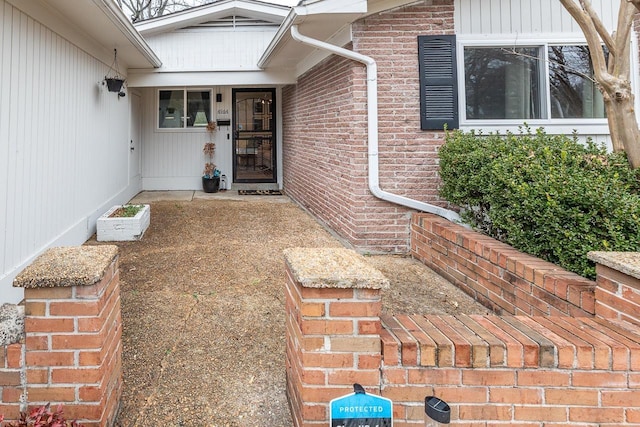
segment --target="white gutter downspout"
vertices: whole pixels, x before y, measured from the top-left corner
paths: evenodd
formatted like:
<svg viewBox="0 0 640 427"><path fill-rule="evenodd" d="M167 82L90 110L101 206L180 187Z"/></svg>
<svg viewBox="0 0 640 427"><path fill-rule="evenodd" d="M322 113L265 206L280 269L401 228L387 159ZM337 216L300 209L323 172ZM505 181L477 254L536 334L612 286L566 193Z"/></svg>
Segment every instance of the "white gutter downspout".
<svg viewBox="0 0 640 427"><path fill-rule="evenodd" d="M384 191L379 186L378 129L378 106L377 83L377 64L373 59L364 55L318 40L300 34L297 25L292 25L291 30L292 38L297 41L356 61L366 65L367 75L368 134L368 182L371 193L377 198L420 211L435 214L457 223L462 223L460 216L454 211Z"/></svg>

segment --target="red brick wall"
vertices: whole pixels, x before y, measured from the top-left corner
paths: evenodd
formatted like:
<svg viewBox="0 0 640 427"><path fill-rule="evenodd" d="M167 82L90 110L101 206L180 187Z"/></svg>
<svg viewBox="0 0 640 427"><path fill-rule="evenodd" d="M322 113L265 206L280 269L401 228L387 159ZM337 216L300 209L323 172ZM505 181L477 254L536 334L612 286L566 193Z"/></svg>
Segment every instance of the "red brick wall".
<svg viewBox="0 0 640 427"><path fill-rule="evenodd" d="M632 324L616 321L611 322L589 318L509 316L414 316L383 317L383 359L381 394L394 402L394 427L424 426L424 397L434 395L450 404L452 425L468 426L507 425L513 426L608 425L638 425L640 418L637 402L639 397L640 336Z"/></svg>
<svg viewBox="0 0 640 427"><path fill-rule="evenodd" d="M596 315L605 318L620 319L634 324L640 327L640 279L629 275L605 265L597 264L596 268L597 274L597 286L595 295L596 299L595 309ZM640 261L640 256L635 258Z"/></svg>
<svg viewBox="0 0 640 427"><path fill-rule="evenodd" d="M482 303L501 314L592 316L595 311L595 302L594 295L595 283L580 276L562 269L553 264L518 251L507 245L476 232L471 231L437 216L428 214L414 214L412 221L411 253L415 257Z"/></svg>
<svg viewBox="0 0 640 427"><path fill-rule="evenodd" d="M332 56L302 76L296 85L283 89L284 163L284 186L288 194L342 236L361 249L406 252L409 244L408 209L376 199L369 193L367 181L367 127L365 70L362 64ZM371 16L353 25L353 50L373 57L378 63L380 162L380 183L383 190L436 204L444 204L437 197L438 178L436 152L442 141L442 133L421 131L419 116L419 84L417 50L417 35L453 33L453 0L436 0L432 6L417 5Z"/></svg>
<svg viewBox="0 0 640 427"><path fill-rule="evenodd" d="M640 332L636 324L618 318L520 315L516 316L479 315L469 316L412 315L380 316L380 290L373 286L372 273L365 260L342 250L291 249L287 251L286 314L288 391L295 426L328 426L330 400L350 393L352 382L360 382L369 392L392 399L394 407L394 427L425 426L424 397L435 395L451 406L451 424L461 426L528 426L545 427L567 425L592 426L640 426ZM472 246L473 239L468 234L457 234L460 246ZM619 271L618 281L636 287L634 279ZM450 229L443 234L453 238L454 232ZM371 338L380 340L377 346Z"/></svg>
<svg viewBox="0 0 640 427"><path fill-rule="evenodd" d="M24 301L25 309L25 343L12 344L0 351L0 388L2 392L0 403L0 413L4 413L6 419L16 419L19 410L51 403L53 409L62 402L65 417L70 420L77 419L87 427L100 427L113 425L119 404L122 384L121 345L122 324L121 319L117 248L114 247L113 257L104 270L101 280L90 286L66 286L74 280L66 277L59 278L60 286L26 288ZM81 247L70 249L79 251L92 250Z"/></svg>
<svg viewBox="0 0 640 427"><path fill-rule="evenodd" d="M15 343L4 346L0 346L0 414L4 414L6 419L17 419L21 408L21 396L25 393L24 362L24 343Z"/></svg>

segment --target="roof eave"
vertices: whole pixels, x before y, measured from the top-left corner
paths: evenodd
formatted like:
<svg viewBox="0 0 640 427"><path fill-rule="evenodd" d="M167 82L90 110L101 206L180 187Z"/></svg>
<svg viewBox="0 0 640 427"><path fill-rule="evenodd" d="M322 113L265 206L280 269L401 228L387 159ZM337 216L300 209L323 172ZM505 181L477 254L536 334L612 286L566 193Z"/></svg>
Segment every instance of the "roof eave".
<svg viewBox="0 0 640 427"><path fill-rule="evenodd" d="M353 21L355 17L366 15L368 9L367 0L313 0L311 1L302 1L296 6L292 8L258 62L258 68L266 68L274 56L285 42L291 38L290 30L293 25L299 25L305 22L306 19L313 16L314 18L325 17L330 20L333 25L338 24L339 28Z"/></svg>
<svg viewBox="0 0 640 427"><path fill-rule="evenodd" d="M110 20L127 39L145 58L153 68L158 68L162 66L162 62L159 58L147 43L140 33L136 29L131 22L127 19L122 11L113 0L92 0L105 14Z"/></svg>

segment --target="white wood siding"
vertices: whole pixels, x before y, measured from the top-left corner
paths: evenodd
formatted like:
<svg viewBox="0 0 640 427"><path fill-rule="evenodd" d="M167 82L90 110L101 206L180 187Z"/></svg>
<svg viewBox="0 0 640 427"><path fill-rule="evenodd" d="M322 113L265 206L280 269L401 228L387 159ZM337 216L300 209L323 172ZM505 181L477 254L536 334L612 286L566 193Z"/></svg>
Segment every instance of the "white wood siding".
<svg viewBox="0 0 640 427"><path fill-rule="evenodd" d="M486 35L509 34L553 33L570 33L581 34L581 30L571 17L564 9L559 0L455 0L455 26L457 34L471 34ZM603 0L593 0L592 4L606 26L612 31L615 26L619 1Z"/></svg>
<svg viewBox="0 0 640 427"><path fill-rule="evenodd" d="M143 122L143 128L142 185L144 190L202 190L201 177L206 159L202 151L204 143L208 141L209 135L204 129L180 129L170 130L157 128L158 115L157 111L157 88L143 89L143 103L144 107ZM216 147L214 162L221 171L231 180L232 176L232 136L230 127L221 127L214 133L214 140ZM231 119L231 87L213 87L213 119ZM215 102L215 93L222 93L222 103ZM224 110L229 113L223 115Z"/></svg>
<svg viewBox="0 0 640 427"><path fill-rule="evenodd" d="M21 300L22 291L13 289L11 284L15 275L49 245L80 245L95 231L95 219L112 204L126 201L140 189L130 187L128 182L129 98L118 98L116 94L107 92L100 84L108 70L108 66L5 1L0 0L0 142L0 302Z"/></svg>
<svg viewBox="0 0 640 427"><path fill-rule="evenodd" d="M260 27L259 28L221 29L198 29L180 30L148 37L147 41L162 61L163 65L158 71L215 71L238 70L258 70L257 65L258 60L277 31L276 27Z"/></svg>
<svg viewBox="0 0 640 427"><path fill-rule="evenodd" d="M538 41L543 42L560 42L564 41L579 42L585 40L582 31L558 0L455 0L455 26L459 43L499 43L504 44L520 42L534 44ZM580 140L588 138L612 148L606 123L598 124L584 122L562 123L552 120L539 121L527 120L533 129L542 125L549 134L572 134L575 129L580 133ZM612 31L616 26L619 2L608 0L592 0L592 4L607 28ZM507 126L496 123L492 125L463 123L461 125L462 130L481 129L485 132L498 132L503 133L507 131L517 132L517 126ZM461 68L458 79L465 78ZM459 61L464 57L459 51Z"/></svg>

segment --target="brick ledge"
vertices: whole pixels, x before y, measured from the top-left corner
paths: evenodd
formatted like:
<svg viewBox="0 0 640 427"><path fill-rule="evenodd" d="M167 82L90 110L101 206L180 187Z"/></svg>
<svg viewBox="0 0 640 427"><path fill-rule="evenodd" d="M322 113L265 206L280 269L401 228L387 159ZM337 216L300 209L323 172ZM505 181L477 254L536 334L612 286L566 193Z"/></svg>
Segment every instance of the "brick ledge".
<svg viewBox="0 0 640 427"><path fill-rule="evenodd" d="M383 316L381 338L384 366L424 367L523 368L554 368L595 370L640 371L640 331L633 324L620 320L591 318L476 315L410 315Z"/></svg>

